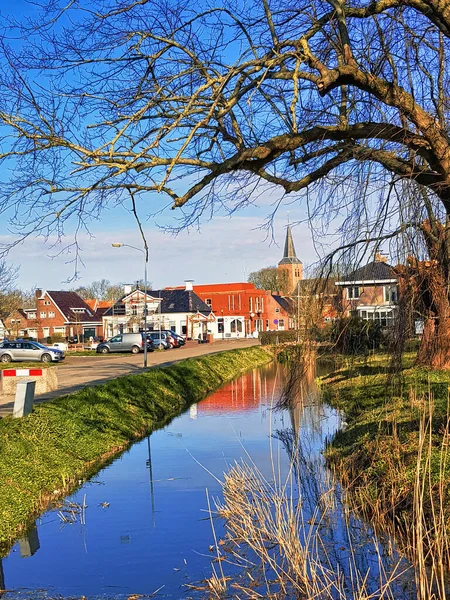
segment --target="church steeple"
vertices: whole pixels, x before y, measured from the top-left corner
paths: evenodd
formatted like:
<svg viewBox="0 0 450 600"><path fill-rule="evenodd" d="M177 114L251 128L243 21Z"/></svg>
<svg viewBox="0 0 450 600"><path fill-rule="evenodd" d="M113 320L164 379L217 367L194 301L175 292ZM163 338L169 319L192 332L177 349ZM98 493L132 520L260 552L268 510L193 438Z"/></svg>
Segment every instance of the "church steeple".
<svg viewBox="0 0 450 600"><path fill-rule="evenodd" d="M284 254L282 259L279 263L279 265L286 264L302 264L300 260L299 260L296 255L291 229L289 224L286 231L286 236L284 250Z"/></svg>
<svg viewBox="0 0 450 600"><path fill-rule="evenodd" d="M283 258L278 264L278 271L286 273L285 277L287 278L287 291L288 295L292 294L297 287L298 283L303 277L303 266L301 261L297 258L296 254L290 225L288 223L287 227Z"/></svg>

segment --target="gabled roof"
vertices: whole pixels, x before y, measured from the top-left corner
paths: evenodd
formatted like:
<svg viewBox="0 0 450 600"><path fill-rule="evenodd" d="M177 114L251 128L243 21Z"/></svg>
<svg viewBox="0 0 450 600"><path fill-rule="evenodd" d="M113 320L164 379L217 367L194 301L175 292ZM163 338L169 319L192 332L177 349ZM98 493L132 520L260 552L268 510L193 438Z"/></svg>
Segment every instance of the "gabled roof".
<svg viewBox="0 0 450 600"><path fill-rule="evenodd" d="M292 302L289 298L283 297L279 295L272 294L272 296L277 303L278 303L280 307L288 313L292 311L293 307L293 303Z"/></svg>
<svg viewBox="0 0 450 600"><path fill-rule="evenodd" d="M288 225L287 227L285 245L284 250L284 254L282 260L278 263L279 265L286 264L302 264L300 260L297 258L296 254L293 240L290 226Z"/></svg>
<svg viewBox="0 0 450 600"><path fill-rule="evenodd" d="M336 285L345 285L348 283L353 283L357 282L368 283L385 282L397 280L393 267L385 262L377 260L357 269L348 275L344 276L341 281L337 282Z"/></svg>
<svg viewBox="0 0 450 600"><path fill-rule="evenodd" d="M67 322L98 322L102 320L86 303L76 292L70 291L47 291L46 292L63 315ZM77 311L78 308L80 312Z"/></svg>
<svg viewBox="0 0 450 600"><path fill-rule="evenodd" d="M161 313L194 313L199 312L208 315L212 312L210 307L200 299L198 295L193 290L179 289L166 289L162 290L148 290L147 297L153 299L161 299ZM118 315L125 314L125 301L132 293L124 296L114 305L104 312L104 316Z"/></svg>
<svg viewBox="0 0 450 600"><path fill-rule="evenodd" d="M211 309L193 290L162 290L161 292L163 299L161 306L161 312L164 313L194 313L199 312L205 314L211 314Z"/></svg>

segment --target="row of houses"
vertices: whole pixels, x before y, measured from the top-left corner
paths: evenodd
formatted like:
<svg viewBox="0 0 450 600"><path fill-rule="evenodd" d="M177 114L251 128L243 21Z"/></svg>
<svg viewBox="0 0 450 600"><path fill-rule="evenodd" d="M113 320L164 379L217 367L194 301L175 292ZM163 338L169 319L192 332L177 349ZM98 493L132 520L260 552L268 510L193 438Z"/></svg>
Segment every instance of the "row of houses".
<svg viewBox="0 0 450 600"><path fill-rule="evenodd" d="M76 292L36 289L34 307L15 311L3 318L0 324L0 336L28 337L41 340L60 338L64 339L77 337L86 341L92 338L108 338L122 332L137 332L146 326L148 330L169 329L193 339L210 334L214 339L221 339L256 336L263 331L284 331L298 327L307 314L302 308L305 299L320 295L320 321L324 324L341 315L355 314L364 319L375 319L385 327L393 321L397 303L397 280L394 270L382 255L377 255L373 262L356 270L341 281L328 281L324 290L318 292L317 280L303 279L302 264L296 255L291 230L288 226L283 257L277 268L286 275L288 294L257 289L253 283L233 283L202 285L194 285L192 280L187 280L183 286L147 291L124 285L124 295L116 302L99 302L95 300L83 300Z"/></svg>
<svg viewBox="0 0 450 600"><path fill-rule="evenodd" d="M97 303L83 300L76 292L68 291L36 290L34 308L16 310L3 319L4 335L37 339L58 338L108 338L122 332L137 332L144 328L144 314L147 330L169 329L193 339L209 334L218 339L258 336L259 331L271 329L282 330L293 328L290 301L282 296L258 289L252 284L246 283L193 286L193 282L188 280L183 287L145 291L125 286L123 297L114 303Z"/></svg>

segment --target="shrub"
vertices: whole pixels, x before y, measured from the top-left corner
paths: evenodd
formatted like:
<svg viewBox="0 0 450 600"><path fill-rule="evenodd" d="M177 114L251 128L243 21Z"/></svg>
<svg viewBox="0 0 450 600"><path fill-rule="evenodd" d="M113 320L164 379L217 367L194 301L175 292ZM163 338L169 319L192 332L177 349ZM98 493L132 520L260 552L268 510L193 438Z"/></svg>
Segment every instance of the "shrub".
<svg viewBox="0 0 450 600"><path fill-rule="evenodd" d="M364 354L371 350L378 349L382 343L383 335L381 326L378 322L374 321L363 320L358 317L351 317L347 318L342 318L336 321L333 325L331 338L335 345L337 350L345 354Z"/></svg>
<svg viewBox="0 0 450 600"><path fill-rule="evenodd" d="M280 343L292 342L296 342L298 339L298 332L294 330L287 331L274 331L260 332L259 337L261 345L272 345Z"/></svg>

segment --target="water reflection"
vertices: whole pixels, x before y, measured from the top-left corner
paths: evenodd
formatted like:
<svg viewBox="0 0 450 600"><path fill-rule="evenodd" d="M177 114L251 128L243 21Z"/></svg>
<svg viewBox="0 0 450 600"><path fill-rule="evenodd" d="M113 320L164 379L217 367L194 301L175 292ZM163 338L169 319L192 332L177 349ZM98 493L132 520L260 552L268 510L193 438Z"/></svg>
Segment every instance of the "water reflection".
<svg viewBox="0 0 450 600"><path fill-rule="evenodd" d="M151 594L163 586L158 596L177 598L194 595L184 585L196 584L211 574L209 549L213 541L205 493L207 487L210 496L220 496L222 492L220 481L235 462L249 458L269 482L275 480L270 458L273 453L277 459L276 477L286 478L293 470L297 496L311 514L325 499L324 493L330 481L320 453L340 422L337 413L319 402L313 370L301 380L291 383L284 367L273 365L255 370L228 384L172 421L168 426L137 443L69 498L68 502L81 504L86 496L85 525L78 519L62 526L57 509L46 513L40 521L39 539L28 539L29 558L21 562L19 551L26 546L19 541L3 563L9 588L21 591L7 593L3 599L35 597L37 588L47 590L39 595L70 597L85 595L91 598L123 600L133 594ZM363 531L363 526L343 512L339 489L336 485L328 501L341 509L339 520L323 519L321 526L327 534L334 565L347 558L349 544L358 545L371 531L366 530L350 540L344 530ZM279 403L287 384L291 386L290 402L276 410L271 410ZM224 536L223 522L214 520L217 537ZM363 566L370 564L370 556L365 556ZM230 574L235 575L239 569L233 567Z"/></svg>
<svg viewBox="0 0 450 600"><path fill-rule="evenodd" d="M39 550L40 546L38 534L38 530L36 524L29 528L26 534L19 538L18 543L19 541L20 554L22 558L27 558L32 556Z"/></svg>

